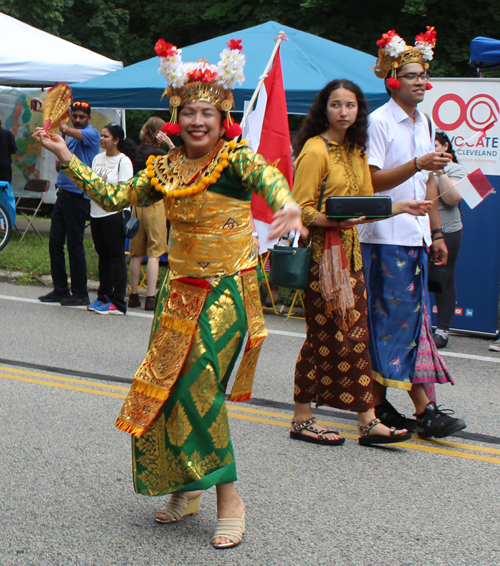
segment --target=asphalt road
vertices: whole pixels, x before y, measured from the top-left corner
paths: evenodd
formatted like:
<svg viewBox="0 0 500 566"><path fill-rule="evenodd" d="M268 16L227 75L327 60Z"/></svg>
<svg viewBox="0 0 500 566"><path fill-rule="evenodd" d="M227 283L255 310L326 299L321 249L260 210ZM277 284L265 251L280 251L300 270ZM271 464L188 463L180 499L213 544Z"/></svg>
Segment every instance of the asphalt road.
<svg viewBox="0 0 500 566"><path fill-rule="evenodd" d="M0 566L223 565L335 566L500 565L500 354L486 350L491 341L454 336L444 354L458 384L439 388L439 402L466 418L468 429L441 442L416 439L394 448L364 448L357 445L354 415L325 408L317 409L318 418L340 429L348 439L344 447L323 447L289 440L294 364L305 333L304 321L266 315L269 332L259 363L252 402L229 405L230 422L239 475L238 489L247 504L247 531L242 545L232 550L214 550L209 543L215 526L215 489L210 490L203 496L201 512L174 525L156 525L152 515L165 501L136 495L131 482L130 438L114 429L114 422L133 375L145 354L152 316L136 309L125 317L109 317L88 313L85 309L42 304L35 299L48 289L0 283L0 509ZM393 391L390 400L408 415L412 412L406 393Z"/></svg>

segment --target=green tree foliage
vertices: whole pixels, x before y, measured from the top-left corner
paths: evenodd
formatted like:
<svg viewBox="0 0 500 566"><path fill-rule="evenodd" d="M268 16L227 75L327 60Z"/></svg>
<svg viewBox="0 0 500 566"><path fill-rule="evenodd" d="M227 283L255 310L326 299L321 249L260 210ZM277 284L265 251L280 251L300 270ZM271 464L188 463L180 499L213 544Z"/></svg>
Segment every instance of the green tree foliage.
<svg viewBox="0 0 500 566"><path fill-rule="evenodd" d="M156 0L87 0L83 3L71 0L0 0L0 10L32 25L113 58L122 60L126 65L154 56L153 45L161 37L181 47L273 20L294 28L309 32L376 56L377 50L375 42L386 30L395 29L408 43L429 24L435 26L438 32L436 55L430 71L436 76L469 76L469 43L475 36L500 37L500 3L489 0L455 0L451 3L440 0L387 0L383 3L367 0L240 0Z"/></svg>

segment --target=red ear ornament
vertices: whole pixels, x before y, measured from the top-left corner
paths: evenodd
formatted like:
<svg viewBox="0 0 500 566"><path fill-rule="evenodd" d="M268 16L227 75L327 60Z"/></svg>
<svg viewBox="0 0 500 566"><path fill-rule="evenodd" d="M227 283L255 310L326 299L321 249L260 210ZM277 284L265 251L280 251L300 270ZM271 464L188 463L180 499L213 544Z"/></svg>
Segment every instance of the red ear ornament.
<svg viewBox="0 0 500 566"><path fill-rule="evenodd" d="M175 123L170 123L170 122L164 124L161 129L163 132L169 136L175 135L179 135L180 133L180 128L179 124Z"/></svg>

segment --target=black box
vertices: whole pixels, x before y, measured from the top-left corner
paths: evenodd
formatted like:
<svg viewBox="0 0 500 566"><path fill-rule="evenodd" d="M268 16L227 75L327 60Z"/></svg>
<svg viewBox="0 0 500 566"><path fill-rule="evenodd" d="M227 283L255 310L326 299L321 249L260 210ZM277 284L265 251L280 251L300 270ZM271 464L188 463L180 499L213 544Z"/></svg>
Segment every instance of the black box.
<svg viewBox="0 0 500 566"><path fill-rule="evenodd" d="M364 216L369 219L388 218L392 216L392 198L388 196L340 196L338 197L328 197L326 200L326 217L334 219L344 219L357 218Z"/></svg>

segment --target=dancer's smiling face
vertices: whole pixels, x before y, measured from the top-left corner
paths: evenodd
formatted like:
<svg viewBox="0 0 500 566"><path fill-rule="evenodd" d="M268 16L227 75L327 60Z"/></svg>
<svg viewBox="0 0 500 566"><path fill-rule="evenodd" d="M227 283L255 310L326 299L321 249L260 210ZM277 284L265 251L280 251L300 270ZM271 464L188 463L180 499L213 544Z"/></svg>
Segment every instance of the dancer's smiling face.
<svg viewBox="0 0 500 566"><path fill-rule="evenodd" d="M211 150L216 145L222 134L222 116L219 110L209 102L198 101L186 105L180 110L178 122L180 127L180 134L185 143L188 158L195 158L203 156Z"/></svg>

